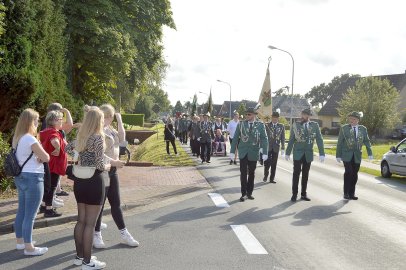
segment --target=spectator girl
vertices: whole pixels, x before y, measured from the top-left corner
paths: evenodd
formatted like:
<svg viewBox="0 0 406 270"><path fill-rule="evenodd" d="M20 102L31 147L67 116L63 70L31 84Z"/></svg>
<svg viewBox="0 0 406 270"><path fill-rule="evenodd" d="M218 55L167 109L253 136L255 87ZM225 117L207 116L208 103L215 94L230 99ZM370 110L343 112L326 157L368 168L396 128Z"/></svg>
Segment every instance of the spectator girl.
<svg viewBox="0 0 406 270"><path fill-rule="evenodd" d="M96 248L105 248L101 233L101 219L102 219L104 203L107 197L111 207L111 213L114 221L120 233L120 236L123 243L135 247L139 245L139 244L132 236L127 229L124 222L123 214L121 208L119 184L117 169L122 168L124 164L119 159L119 145L125 143L125 132L120 113L116 113L113 107L109 104L105 104L100 107L104 115L104 131L106 144L105 157L111 165L111 168L108 174L108 177L105 182L106 186L105 191L106 196L104 199L102 208L96 224L93 240L93 246ZM116 118L118 131L114 129L111 125L114 119L114 115Z"/></svg>
<svg viewBox="0 0 406 270"><path fill-rule="evenodd" d="M18 192L18 208L14 227L17 243L16 248L20 250L24 249L24 254L34 256L42 255L48 251L48 247L34 247L32 239L33 224L44 192L44 167L43 162L49 162L49 156L43 148L36 138L39 118L39 114L35 111L31 109L26 109L21 113L16 126L12 142L12 146L16 151L16 156L19 161L20 166L27 161L22 170L21 174L15 177L15 182Z"/></svg>
<svg viewBox="0 0 406 270"><path fill-rule="evenodd" d="M74 194L77 202L78 218L74 231L74 235L76 248L76 257L74 261L74 265L82 265L82 269L101 269L105 267L106 263L96 260L96 258L91 256L93 240L94 229L104 201L105 193L104 177L109 177L105 174L110 168L110 164L107 165L104 160L105 139L103 128L104 124L103 113L100 109L92 107L85 115L83 122L78 131L75 146L75 150L79 155L79 165L85 167L91 167L96 168L93 176L88 179L84 179L76 178L74 182ZM74 143L70 143L67 148L70 153Z"/></svg>

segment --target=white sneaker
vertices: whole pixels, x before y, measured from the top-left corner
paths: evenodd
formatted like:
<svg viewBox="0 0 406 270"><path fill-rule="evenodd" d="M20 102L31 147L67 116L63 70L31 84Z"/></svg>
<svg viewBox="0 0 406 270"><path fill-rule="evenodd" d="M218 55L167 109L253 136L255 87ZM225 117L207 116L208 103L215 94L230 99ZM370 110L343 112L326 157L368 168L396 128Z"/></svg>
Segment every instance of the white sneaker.
<svg viewBox="0 0 406 270"><path fill-rule="evenodd" d="M105 223L101 222L100 229L102 230L107 229L108 225Z"/></svg>
<svg viewBox="0 0 406 270"><path fill-rule="evenodd" d="M54 200L61 203L64 203L63 199L60 198L56 196L55 195Z"/></svg>
<svg viewBox="0 0 406 270"><path fill-rule="evenodd" d="M83 258L81 258L77 256L75 256L75 258L73 262L74 265L78 266L82 265ZM95 256L91 256L91 261L93 260L97 260L97 257Z"/></svg>
<svg viewBox="0 0 406 270"><path fill-rule="evenodd" d="M24 255L31 256L40 256L44 254L48 251L48 248L46 247L36 247L35 246L34 251L30 251L24 250Z"/></svg>
<svg viewBox="0 0 406 270"><path fill-rule="evenodd" d="M131 234L127 231L123 233L121 233L122 243L128 245L128 246L137 247L139 246L139 242L134 239Z"/></svg>
<svg viewBox="0 0 406 270"><path fill-rule="evenodd" d="M106 248L105 244L102 238L102 235L99 233L95 233L93 237L93 247L96 248L100 249L105 248Z"/></svg>
<svg viewBox="0 0 406 270"><path fill-rule="evenodd" d="M25 244L24 243L22 244L16 244L16 249L19 250L24 250L25 248ZM36 243L36 241L32 241L32 245L35 245Z"/></svg>
<svg viewBox="0 0 406 270"><path fill-rule="evenodd" d="M90 260L90 262L91 263L87 264L84 262L82 262L82 268L80 269L84 270L101 269L105 268L107 263L96 260Z"/></svg>
<svg viewBox="0 0 406 270"><path fill-rule="evenodd" d="M64 203L63 202L59 202L54 199L52 203L52 206L55 208L59 208L64 206Z"/></svg>

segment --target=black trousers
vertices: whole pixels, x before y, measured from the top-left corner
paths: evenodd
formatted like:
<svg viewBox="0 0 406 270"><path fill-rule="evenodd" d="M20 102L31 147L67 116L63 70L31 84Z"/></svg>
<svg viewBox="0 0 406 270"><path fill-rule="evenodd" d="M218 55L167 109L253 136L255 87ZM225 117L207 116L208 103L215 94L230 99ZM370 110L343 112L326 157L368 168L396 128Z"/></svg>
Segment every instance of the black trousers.
<svg viewBox="0 0 406 270"><path fill-rule="evenodd" d="M200 142L200 152L201 160L204 161L210 161L211 155L211 150L212 144L211 146L211 141L207 142Z"/></svg>
<svg viewBox="0 0 406 270"><path fill-rule="evenodd" d="M300 175L302 172L301 189L301 194L302 196L306 196L307 186L310 167L312 162L308 162L307 163L306 158L304 154L300 160L294 160L294 169L292 181L292 193L295 197L298 193L298 184Z"/></svg>
<svg viewBox="0 0 406 270"><path fill-rule="evenodd" d="M270 179L271 181L274 180L275 176L279 152L270 151L269 153L268 151L268 158L264 163L264 178L267 178L269 174L269 169L271 169Z"/></svg>
<svg viewBox="0 0 406 270"><path fill-rule="evenodd" d="M248 156L247 154L244 158L240 159L240 171L241 175L240 176L241 188L241 192L242 196L248 195L248 196L252 195L254 187L255 170L256 168L257 161L250 161L248 160Z"/></svg>
<svg viewBox="0 0 406 270"><path fill-rule="evenodd" d="M52 206L53 199L57 184L58 184L60 177L60 175L54 173L50 173L50 187L45 190L44 191L43 198L43 202L44 202L46 206Z"/></svg>
<svg viewBox="0 0 406 270"><path fill-rule="evenodd" d="M355 192L355 187L357 183L358 177L358 172L361 164L355 163L354 155L350 162L343 162L344 164L345 169L344 178L344 195L354 196Z"/></svg>
<svg viewBox="0 0 406 270"><path fill-rule="evenodd" d="M196 137L195 139L191 139L190 141L192 153L198 155L199 157L200 153L200 143L197 139Z"/></svg>
<svg viewBox="0 0 406 270"><path fill-rule="evenodd" d="M111 207L111 212L114 222L120 231L126 227L124 222L123 215L121 208L120 194L118 176L116 168L113 168L109 171L110 185L105 187L105 195L102 208L99 216L96 223L95 231L100 231L101 221L103 213L104 206L106 198L108 198L109 203Z"/></svg>
<svg viewBox="0 0 406 270"><path fill-rule="evenodd" d="M181 133L181 137L180 141L185 144L187 144L188 140L188 136L187 131L182 131Z"/></svg>
<svg viewBox="0 0 406 270"><path fill-rule="evenodd" d="M170 154L169 145L170 142L172 146L175 154L177 154L176 143L175 145L175 140L166 140L166 150L168 155Z"/></svg>

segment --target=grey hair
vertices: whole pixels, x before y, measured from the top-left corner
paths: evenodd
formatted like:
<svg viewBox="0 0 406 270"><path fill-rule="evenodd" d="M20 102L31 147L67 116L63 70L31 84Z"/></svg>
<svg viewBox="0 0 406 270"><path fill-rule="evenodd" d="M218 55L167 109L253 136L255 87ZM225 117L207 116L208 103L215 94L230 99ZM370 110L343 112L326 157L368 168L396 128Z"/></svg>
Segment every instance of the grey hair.
<svg viewBox="0 0 406 270"><path fill-rule="evenodd" d="M59 103L52 103L48 106L47 111L47 112L60 110L64 107Z"/></svg>
<svg viewBox="0 0 406 270"><path fill-rule="evenodd" d="M62 112L54 110L50 111L49 111L46 116L46 123L47 127L51 127L55 126L55 122L59 120L60 117L61 119L63 115Z"/></svg>

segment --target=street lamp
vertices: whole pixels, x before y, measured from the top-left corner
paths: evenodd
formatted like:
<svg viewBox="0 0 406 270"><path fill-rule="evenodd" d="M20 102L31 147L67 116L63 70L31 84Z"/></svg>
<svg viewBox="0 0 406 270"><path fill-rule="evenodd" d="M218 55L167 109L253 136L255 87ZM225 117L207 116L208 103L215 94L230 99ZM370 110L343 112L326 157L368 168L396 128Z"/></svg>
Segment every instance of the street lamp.
<svg viewBox="0 0 406 270"><path fill-rule="evenodd" d="M228 85L229 87L230 95L230 99L229 112L229 116L230 120L232 119L231 110L231 87L230 83L217 79L218 82L224 83Z"/></svg>
<svg viewBox="0 0 406 270"><path fill-rule="evenodd" d="M268 48L272 50L279 50L286 53L291 57L292 61L292 72L291 89L291 99L292 101L291 114L290 124L292 128L293 118L292 112L293 106L293 97L294 75L294 59L292 55L292 54L287 51L281 49L273 46L271 45L269 45Z"/></svg>

